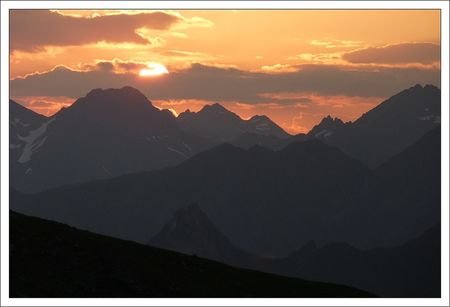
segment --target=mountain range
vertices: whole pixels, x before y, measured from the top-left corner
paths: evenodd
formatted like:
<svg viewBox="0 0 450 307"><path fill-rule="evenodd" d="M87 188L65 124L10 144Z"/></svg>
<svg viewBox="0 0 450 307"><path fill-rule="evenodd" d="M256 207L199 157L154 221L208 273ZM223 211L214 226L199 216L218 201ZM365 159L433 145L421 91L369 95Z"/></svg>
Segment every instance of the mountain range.
<svg viewBox="0 0 450 307"><path fill-rule="evenodd" d="M28 136L20 136L21 142L10 144L21 151L20 157L12 165L10 181L12 186L27 192L34 192L62 185L112 177L135 172L155 169L176 164L195 154L211 146L209 142L200 137L187 134L178 127L175 117L167 110L162 111L153 106L139 91L130 87L120 89L94 90L76 101L69 107L48 118L36 129L30 131ZM10 112L10 119L20 115Z"/></svg>
<svg viewBox="0 0 450 307"><path fill-rule="evenodd" d="M308 133L308 137L316 137L329 144L337 147L372 168L377 167L415 142L428 131L440 125L441 105L441 95L439 89L431 85L416 85L391 97L363 115L355 121L346 123L336 118L326 117Z"/></svg>
<svg viewBox="0 0 450 307"><path fill-rule="evenodd" d="M10 212L10 296L14 298L103 298L113 297L128 298L153 298L164 297L168 298L207 297L212 298L259 297L374 297L373 294L350 287L285 277L249 270L240 269L198 257L185 255L91 233L53 222Z"/></svg>
<svg viewBox="0 0 450 307"><path fill-rule="evenodd" d="M440 224L433 226L417 237L399 246L383 248L360 250L347 243L330 243L320 247L312 240L285 258L268 258L250 254L236 248L233 244L211 221L196 203L180 209L174 215L174 216L149 243L149 245L218 261L239 267L259 270L289 276L352 286L373 293L382 297L439 297L441 280L440 267L441 248L440 243Z"/></svg>
<svg viewBox="0 0 450 307"><path fill-rule="evenodd" d="M133 88L95 90L49 118L41 116L10 101L10 167L11 171L10 210L56 221L100 234L207 258L236 266L274 273L350 285L383 296L438 296L439 240L441 213L441 155L440 90L434 87L416 85L388 99L352 123L327 116L307 134L289 135L264 116L244 120L217 104L207 106L197 113L185 112L175 118L170 111L156 109L147 98ZM427 281L427 286L413 280Z"/></svg>
<svg viewBox="0 0 450 307"><path fill-rule="evenodd" d="M31 195L12 193L11 208L26 213L56 220L99 233L145 243L156 234L175 211L193 202L198 202L209 217L240 249L260 255L283 256L311 240L323 243L340 241L349 243L357 247L368 248L397 245L413 238L440 220L440 127L423 136L420 141L392 159L404 162L408 167L408 173L404 174L398 163L388 163L373 171L340 151L317 140L292 143L279 152L256 146L246 150L227 144L201 153L177 166L147 173L133 174L112 179L69 186ZM403 182L396 189L388 180ZM389 171L390 178L380 175Z"/></svg>
<svg viewBox="0 0 450 307"><path fill-rule="evenodd" d="M266 116L262 116L256 115L247 120L244 120L234 113L228 110L216 102L214 105L207 105L198 112L192 112L188 110L178 115L177 120L181 128L187 132L196 135L200 135L209 139L213 142L218 144L232 141L245 133L252 133L257 135L272 136L282 139L287 139L290 135L272 121Z"/></svg>
<svg viewBox="0 0 450 307"><path fill-rule="evenodd" d="M267 117L257 115L245 121L219 104L208 105L198 112L185 111L175 118L169 111L156 109L140 92L130 87L104 90L98 89L92 91L69 107L50 117L44 117L10 100L10 149L11 187L24 192L36 192L64 185L119 176L126 174L157 169L178 164L200 152L226 142L248 149L257 144L278 151L290 143L315 138L338 148L372 168L378 166L416 141L429 130L440 125L440 90L434 87L417 85L390 98L354 122L344 123L339 119L327 116L307 134L291 136Z"/></svg>

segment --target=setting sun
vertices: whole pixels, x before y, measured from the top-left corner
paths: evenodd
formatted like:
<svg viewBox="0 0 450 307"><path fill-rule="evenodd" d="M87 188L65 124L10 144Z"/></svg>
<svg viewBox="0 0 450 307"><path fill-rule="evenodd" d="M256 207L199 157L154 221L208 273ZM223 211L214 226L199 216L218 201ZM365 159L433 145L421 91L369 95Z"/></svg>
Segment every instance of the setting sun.
<svg viewBox="0 0 450 307"><path fill-rule="evenodd" d="M139 75L143 77L154 76L158 76L164 74L168 74L168 70L167 69L164 65L157 63L152 63L147 65L147 68L141 69L139 73Z"/></svg>

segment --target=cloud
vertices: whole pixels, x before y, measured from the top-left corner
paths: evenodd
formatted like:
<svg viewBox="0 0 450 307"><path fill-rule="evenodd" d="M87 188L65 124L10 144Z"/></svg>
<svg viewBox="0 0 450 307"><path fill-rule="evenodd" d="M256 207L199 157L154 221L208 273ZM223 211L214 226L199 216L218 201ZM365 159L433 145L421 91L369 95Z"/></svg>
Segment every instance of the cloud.
<svg viewBox="0 0 450 307"><path fill-rule="evenodd" d="M342 58L347 61L353 63L366 63L389 64L403 64L410 63L431 64L440 61L440 45L429 43L403 43L401 44L396 44L379 47L371 47L350 52L345 53Z"/></svg>
<svg viewBox="0 0 450 307"><path fill-rule="evenodd" d="M102 71L111 71L115 68L114 67L113 63L106 61L101 61L96 64L97 68Z"/></svg>
<svg viewBox="0 0 450 307"><path fill-rule="evenodd" d="M273 65L265 65L261 67L261 71L262 70L266 72L278 73L283 72L290 72L297 71L298 69L298 67L288 64L275 64Z"/></svg>
<svg viewBox="0 0 450 307"><path fill-rule="evenodd" d="M26 107L40 114L44 115L49 116L60 110L62 107L66 107L71 105L74 101L74 99L69 97L58 97L36 96L31 97L22 97L15 101Z"/></svg>
<svg viewBox="0 0 450 307"><path fill-rule="evenodd" d="M10 15L11 45L12 50L36 51L45 46L59 46L82 45L105 41L111 43L119 43L123 42L139 44L152 44L149 40L139 33L138 29L147 29L166 30L183 20L178 16L162 12L151 12L136 14L107 15L95 17L77 17L64 15L46 10L11 10Z"/></svg>
<svg viewBox="0 0 450 307"><path fill-rule="evenodd" d="M363 42L361 41L345 40L329 39L327 40L311 40L309 43L310 45L328 48L343 48L356 47L360 46Z"/></svg>
<svg viewBox="0 0 450 307"><path fill-rule="evenodd" d="M25 77L11 80L11 97L28 96L66 96L75 98L83 96L93 88L116 88L128 85L138 88L150 99L159 100L168 100L193 99L220 102L237 102L255 104L277 102L291 104L308 102L300 95L295 96L291 93L317 93L321 95L334 96L338 95L368 97L387 97L401 90L418 83L440 85L440 71L436 69L423 69L411 67L402 68L398 67L354 67L323 65L299 65L296 72L272 73L243 71L235 68L225 68L193 64L189 68L172 72L166 75L152 78L143 78L134 73L129 72L117 73L108 70L76 71L63 66L59 66L48 72L32 74ZM280 93L279 98L273 95Z"/></svg>

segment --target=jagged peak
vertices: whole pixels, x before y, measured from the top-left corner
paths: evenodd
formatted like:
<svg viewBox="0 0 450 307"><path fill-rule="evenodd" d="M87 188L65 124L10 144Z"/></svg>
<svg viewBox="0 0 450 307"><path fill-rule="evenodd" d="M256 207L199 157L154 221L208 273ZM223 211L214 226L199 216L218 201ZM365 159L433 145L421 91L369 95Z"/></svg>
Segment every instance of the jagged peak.
<svg viewBox="0 0 450 307"><path fill-rule="evenodd" d="M344 123L341 119L337 117L334 118L330 115L328 115L322 119L320 124L318 125L325 123L333 123L342 124Z"/></svg>

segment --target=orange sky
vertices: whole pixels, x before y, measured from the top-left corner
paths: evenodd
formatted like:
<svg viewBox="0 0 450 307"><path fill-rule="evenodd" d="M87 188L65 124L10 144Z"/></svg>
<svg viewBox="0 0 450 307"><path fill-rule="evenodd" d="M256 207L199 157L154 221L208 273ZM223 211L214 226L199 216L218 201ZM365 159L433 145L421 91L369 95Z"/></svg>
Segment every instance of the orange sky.
<svg viewBox="0 0 450 307"><path fill-rule="evenodd" d="M38 112L49 115L96 87L118 87L129 85L136 87L159 107L170 108L179 113L188 108L194 111L209 103L218 102L245 118L257 114L266 114L291 133L306 132L323 117L330 114L346 121L355 119L390 95L418 83L431 83L439 86L439 40L439 11L408 10L324 11L305 10L277 11L141 11L61 11L55 12L33 10L10 12L11 48L11 97ZM151 63L162 64L169 70L167 75L145 77L139 76L139 71Z"/></svg>

